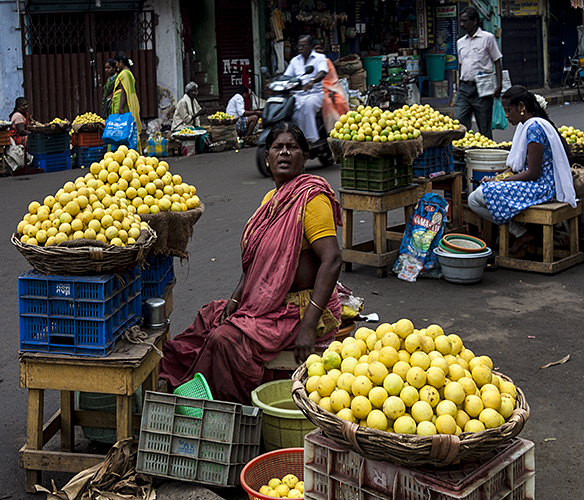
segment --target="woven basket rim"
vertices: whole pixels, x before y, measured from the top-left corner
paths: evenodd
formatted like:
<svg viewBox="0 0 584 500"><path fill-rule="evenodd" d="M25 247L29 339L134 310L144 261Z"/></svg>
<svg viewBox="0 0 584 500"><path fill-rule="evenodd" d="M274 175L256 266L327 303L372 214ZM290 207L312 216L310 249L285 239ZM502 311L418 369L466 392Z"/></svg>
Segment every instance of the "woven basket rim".
<svg viewBox="0 0 584 500"><path fill-rule="evenodd" d="M69 274L74 275L97 274L113 272L117 272L142 262L157 239L156 232L151 228L140 230L147 232L144 243L135 243L120 247L110 245L105 247L91 246L70 247L55 245L44 247L33 245L28 245L20 241L21 235L16 232L12 235L11 242L35 270L45 274Z"/></svg>
<svg viewBox="0 0 584 500"><path fill-rule="evenodd" d="M303 363L293 374L292 398L298 407L312 423L321 428L326 435L342 446L349 448L372 460L387 460L406 466L416 466L428 464L436 466L444 466L460 460L475 458L490 451L503 442L516 436L520 433L529 417L530 409L522 390L517 386L516 408L509 420L499 427L475 433L463 433L457 436L436 435L432 436L423 436L393 433L362 427L357 424L352 424L323 409L309 398L303 383L307 378L306 363ZM438 449L439 457L431 456L433 446L438 446L441 439L447 442L442 450ZM507 381L513 382L511 378L497 371L492 371ZM451 450L457 449L455 454L444 452L449 446ZM349 428L353 432L346 432Z"/></svg>

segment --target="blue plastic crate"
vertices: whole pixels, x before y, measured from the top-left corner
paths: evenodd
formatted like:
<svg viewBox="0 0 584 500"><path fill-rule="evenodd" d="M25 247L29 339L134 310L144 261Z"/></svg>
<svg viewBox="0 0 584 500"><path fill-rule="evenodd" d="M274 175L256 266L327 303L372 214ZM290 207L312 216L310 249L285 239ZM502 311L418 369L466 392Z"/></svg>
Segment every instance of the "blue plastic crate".
<svg viewBox="0 0 584 500"><path fill-rule="evenodd" d="M75 157L75 165L77 169L83 166L89 168L92 163L101 161L107 151L107 146L99 146L95 147L78 147L73 149L73 154Z"/></svg>
<svg viewBox="0 0 584 500"><path fill-rule="evenodd" d="M168 271L172 270L174 276L173 256L165 256L157 255L152 257L148 257L145 262L142 269L142 283L156 283L161 281L166 276Z"/></svg>
<svg viewBox="0 0 584 500"><path fill-rule="evenodd" d="M149 298L153 298L157 297L160 298L164 295L164 291L166 287L174 278L174 273L173 269L169 269L164 277L158 282L153 282L149 283L145 282L142 282L142 289L141 294L142 302Z"/></svg>
<svg viewBox="0 0 584 500"><path fill-rule="evenodd" d="M71 170L71 155L69 151L63 153L45 154L38 154L34 155L33 162L34 167L42 169L46 172L53 172L67 170Z"/></svg>
<svg viewBox="0 0 584 500"><path fill-rule="evenodd" d="M45 276L32 270L19 277L20 350L24 351L65 353L81 355L100 356L108 354L111 350L116 339L130 326L139 322L141 318L141 280L140 267L136 267L119 275L81 276Z"/></svg>
<svg viewBox="0 0 584 500"><path fill-rule="evenodd" d="M426 177L433 173L442 171L445 173L449 173L453 171L453 149L451 144L446 146L439 146L425 149L424 152L415 159L413 165L414 177Z"/></svg>
<svg viewBox="0 0 584 500"><path fill-rule="evenodd" d="M60 134L55 134L49 135L37 133L31 133L28 137L28 151L34 155L38 154L57 153L62 153L70 150L70 136L68 132L65 132Z"/></svg>

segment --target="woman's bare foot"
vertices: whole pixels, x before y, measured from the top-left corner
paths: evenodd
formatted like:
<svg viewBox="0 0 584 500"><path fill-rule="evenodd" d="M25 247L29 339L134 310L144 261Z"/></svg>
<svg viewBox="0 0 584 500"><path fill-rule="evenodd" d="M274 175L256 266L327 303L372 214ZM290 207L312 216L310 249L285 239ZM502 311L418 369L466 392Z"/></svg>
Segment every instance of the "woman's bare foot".
<svg viewBox="0 0 584 500"><path fill-rule="evenodd" d="M535 239L534 235L527 232L519 238L516 238L513 244L509 249L509 253L516 253L530 243Z"/></svg>

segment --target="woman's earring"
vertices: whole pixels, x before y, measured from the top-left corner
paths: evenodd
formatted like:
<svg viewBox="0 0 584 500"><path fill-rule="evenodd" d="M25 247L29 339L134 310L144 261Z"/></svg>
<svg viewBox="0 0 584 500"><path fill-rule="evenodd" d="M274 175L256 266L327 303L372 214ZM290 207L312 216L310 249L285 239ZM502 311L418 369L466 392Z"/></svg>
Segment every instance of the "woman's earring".
<svg viewBox="0 0 584 500"><path fill-rule="evenodd" d="M524 116L525 112L524 108L523 110L522 108L520 115L523 116Z"/></svg>

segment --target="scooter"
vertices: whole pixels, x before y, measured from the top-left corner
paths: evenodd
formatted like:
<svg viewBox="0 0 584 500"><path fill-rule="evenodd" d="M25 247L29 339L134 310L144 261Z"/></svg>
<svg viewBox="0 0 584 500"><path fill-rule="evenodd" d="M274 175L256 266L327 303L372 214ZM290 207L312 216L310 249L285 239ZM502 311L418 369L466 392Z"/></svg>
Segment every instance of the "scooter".
<svg viewBox="0 0 584 500"><path fill-rule="evenodd" d="M272 94L266 101L262 116L262 122L264 129L257 140L256 165L262 175L268 177L265 154L266 138L272 128L280 121L292 121L295 105L294 91L301 90L302 83L299 77L280 76L271 81L268 87ZM328 135L322 119L322 114L320 109L316 116L316 120L319 133L319 140L314 143L310 144L309 159L318 158L323 167L334 165L334 160L327 142ZM312 65L305 68L306 73L311 73L313 69Z"/></svg>

